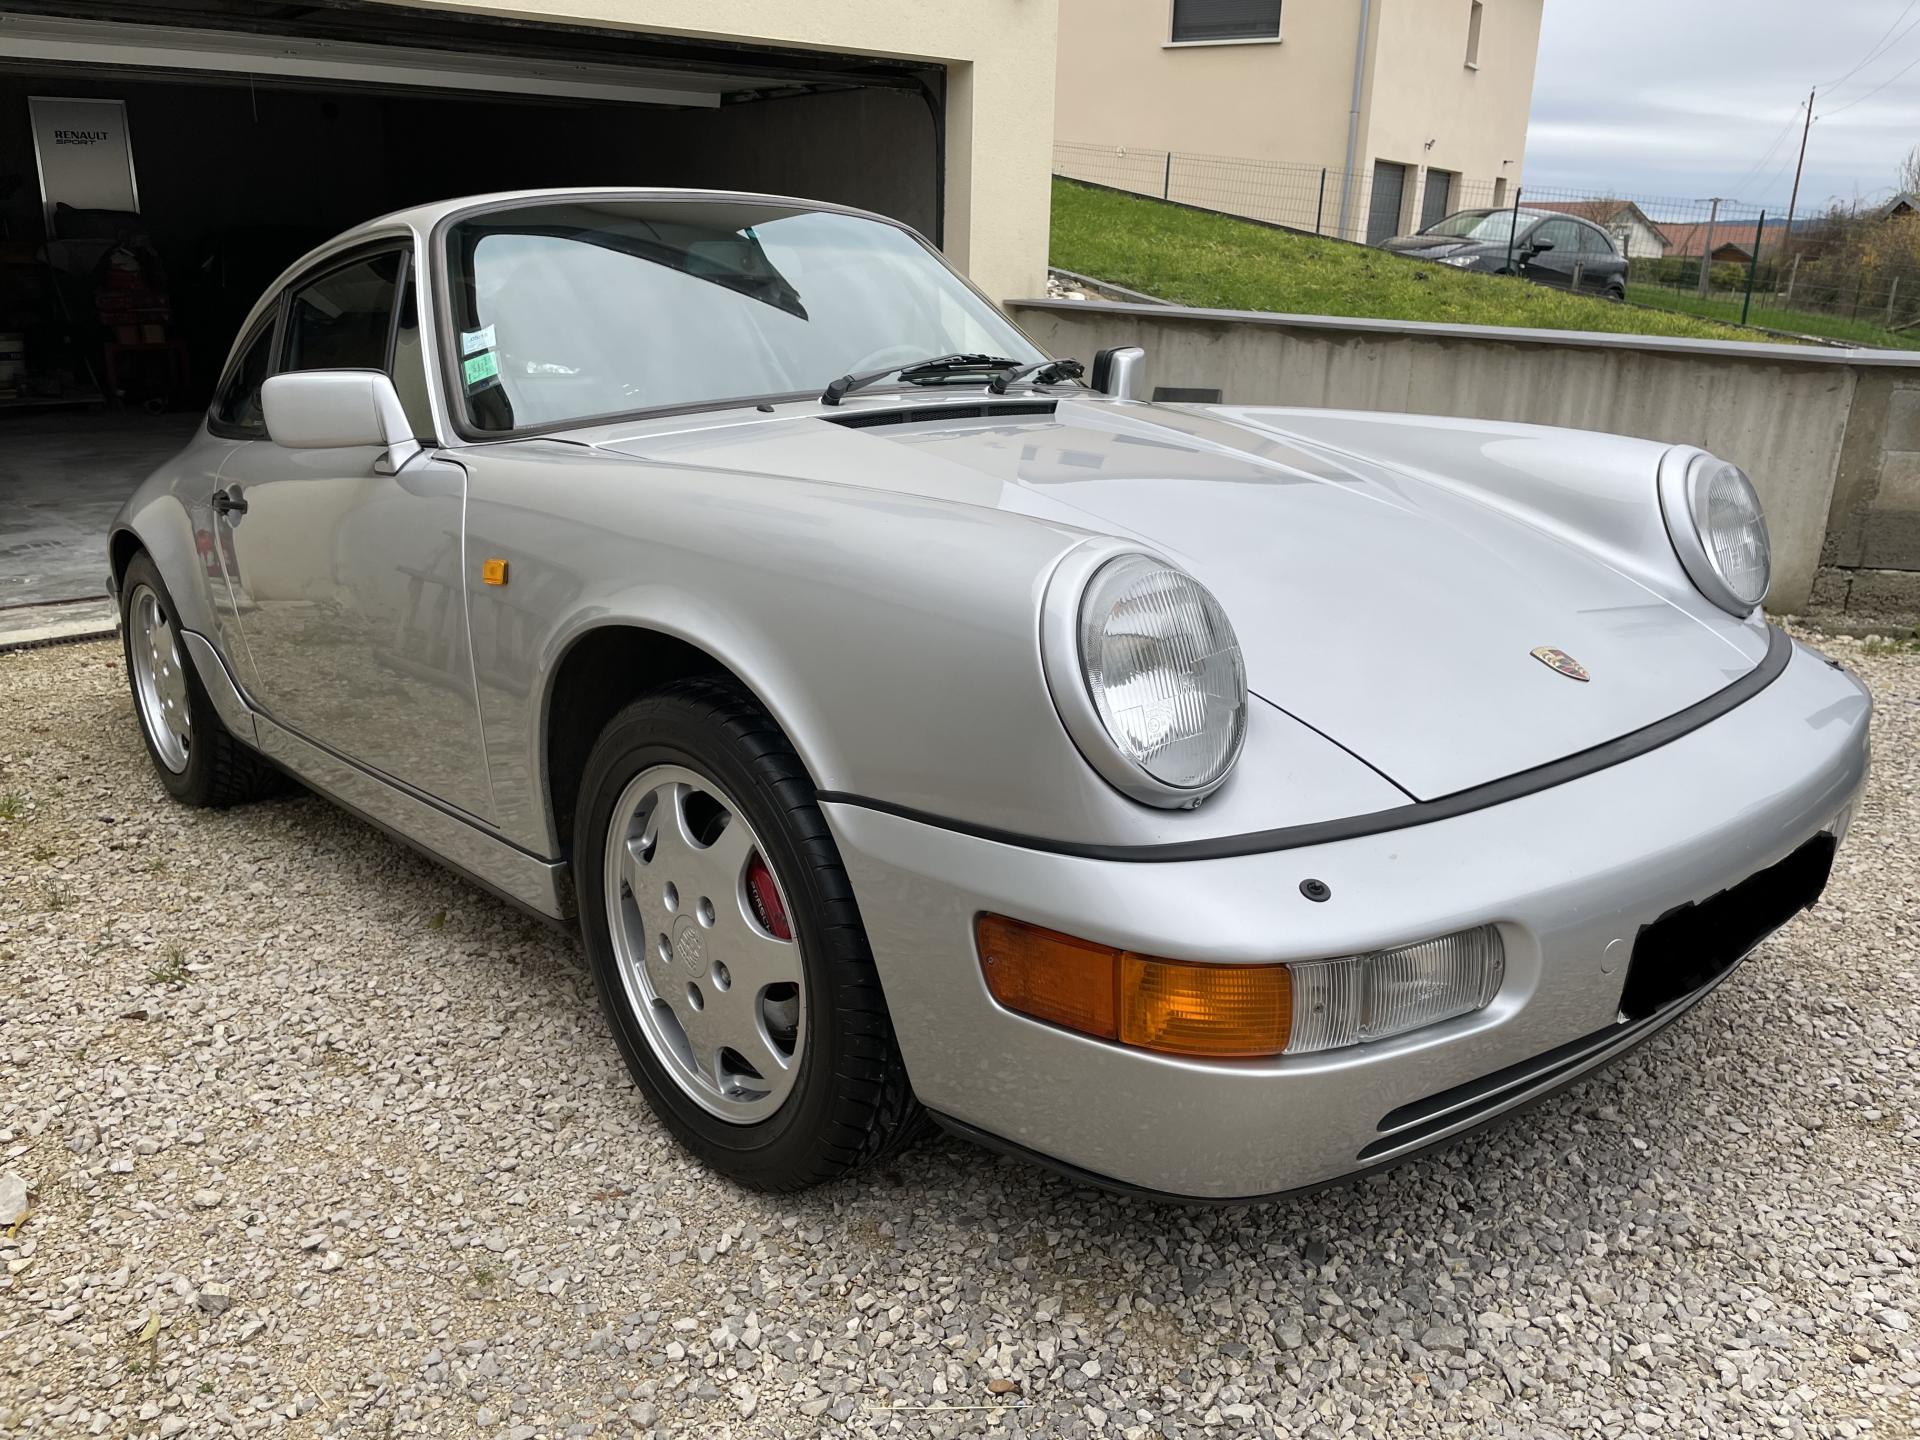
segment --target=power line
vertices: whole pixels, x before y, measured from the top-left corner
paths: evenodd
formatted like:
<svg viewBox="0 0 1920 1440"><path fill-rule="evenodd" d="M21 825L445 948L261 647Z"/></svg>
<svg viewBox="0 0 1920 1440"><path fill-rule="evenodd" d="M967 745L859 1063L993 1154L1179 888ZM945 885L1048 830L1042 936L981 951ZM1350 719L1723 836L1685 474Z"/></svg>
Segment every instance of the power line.
<svg viewBox="0 0 1920 1440"><path fill-rule="evenodd" d="M1818 118L1830 118L1873 98L1920 64L1920 56L1918 56L1871 91L1860 97L1834 110L1826 112Z"/></svg>
<svg viewBox="0 0 1920 1440"><path fill-rule="evenodd" d="M1856 74L1880 55L1887 39L1913 10L1920 0L1910 0L1907 6L1869 50L1866 56L1847 72L1837 79L1821 83L1816 89L1831 89L1841 84Z"/></svg>
<svg viewBox="0 0 1920 1440"><path fill-rule="evenodd" d="M1737 192L1769 162L1781 144L1790 133L1792 126L1800 120L1800 113L1804 106L1803 102L1796 105L1795 110L1759 159L1730 186L1730 190Z"/></svg>

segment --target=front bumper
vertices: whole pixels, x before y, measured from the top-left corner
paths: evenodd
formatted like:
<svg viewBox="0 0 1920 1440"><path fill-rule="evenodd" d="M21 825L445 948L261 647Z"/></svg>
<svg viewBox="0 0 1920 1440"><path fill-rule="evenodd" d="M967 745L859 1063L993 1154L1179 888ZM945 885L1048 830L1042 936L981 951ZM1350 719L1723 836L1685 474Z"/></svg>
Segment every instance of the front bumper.
<svg viewBox="0 0 1920 1440"><path fill-rule="evenodd" d="M851 804L825 806L855 888L909 1072L922 1103L963 1127L1119 1186L1214 1200L1272 1195L1402 1159L1589 1072L1683 1013L1700 991L1635 1024L1620 1021L1621 988L1637 931L1677 906L1704 899L1775 863L1841 820L1866 778L1871 700L1854 678L1799 646L1780 678L1744 705L1669 744L1557 787L1428 825L1269 854L1166 863L1081 859L1002 844ZM1087 1038L1004 1011L988 996L973 945L973 922L990 911L1149 954L1226 964L1317 958L1391 947L1486 923L1499 924L1506 949L1505 984L1486 1010L1391 1040L1327 1053L1227 1064L1156 1055ZM1300 894L1305 877L1330 885L1333 899L1315 904Z"/></svg>

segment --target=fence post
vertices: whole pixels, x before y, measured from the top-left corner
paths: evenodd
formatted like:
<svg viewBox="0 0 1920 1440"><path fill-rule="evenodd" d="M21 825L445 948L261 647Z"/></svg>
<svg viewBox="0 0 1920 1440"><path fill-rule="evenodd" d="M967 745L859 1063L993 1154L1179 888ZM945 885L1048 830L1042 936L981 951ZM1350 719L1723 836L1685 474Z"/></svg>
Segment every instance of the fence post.
<svg viewBox="0 0 1920 1440"><path fill-rule="evenodd" d="M1764 237L1765 214L1763 210L1756 225L1754 248L1750 260L1745 292L1741 314L1741 325L1747 324L1750 310L1758 262Z"/></svg>
<svg viewBox="0 0 1920 1440"><path fill-rule="evenodd" d="M1793 257L1785 292L1786 301L1791 302L1797 280L1797 273L1801 258L1800 254L1796 253Z"/></svg>
<svg viewBox="0 0 1920 1440"><path fill-rule="evenodd" d="M1894 320L1895 306L1901 277L1897 275L1892 279L1886 310L1886 326L1891 327Z"/></svg>
<svg viewBox="0 0 1920 1440"><path fill-rule="evenodd" d="M1327 176L1327 168L1323 166L1320 171L1319 192L1316 210L1316 220L1314 233L1318 236L1322 233L1322 227Z"/></svg>
<svg viewBox="0 0 1920 1440"><path fill-rule="evenodd" d="M1523 187L1516 185L1507 245L1506 270L1510 274L1513 269L1513 254Z"/></svg>
<svg viewBox="0 0 1920 1440"><path fill-rule="evenodd" d="M1584 275L1584 262L1576 260L1572 277L1572 291L1577 294L1581 289Z"/></svg>
<svg viewBox="0 0 1920 1440"><path fill-rule="evenodd" d="M1163 182L1163 200L1170 200L1171 174L1171 165L1174 153L1169 150L1166 154L1165 161L1165 168Z"/></svg>
<svg viewBox="0 0 1920 1440"><path fill-rule="evenodd" d="M1865 271L1861 270L1857 275L1856 290L1851 307L1850 318L1854 320L1858 320L1859 307L1864 287Z"/></svg>

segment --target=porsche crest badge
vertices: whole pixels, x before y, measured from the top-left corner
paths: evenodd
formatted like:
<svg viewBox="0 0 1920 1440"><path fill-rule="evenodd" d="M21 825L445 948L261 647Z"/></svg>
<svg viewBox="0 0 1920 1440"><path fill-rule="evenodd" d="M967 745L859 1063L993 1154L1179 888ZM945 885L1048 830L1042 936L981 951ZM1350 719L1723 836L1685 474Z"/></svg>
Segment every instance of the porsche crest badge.
<svg viewBox="0 0 1920 1440"><path fill-rule="evenodd" d="M1532 649L1531 654L1554 671L1575 681L1588 682L1591 677L1586 668L1564 651L1553 647L1542 646Z"/></svg>

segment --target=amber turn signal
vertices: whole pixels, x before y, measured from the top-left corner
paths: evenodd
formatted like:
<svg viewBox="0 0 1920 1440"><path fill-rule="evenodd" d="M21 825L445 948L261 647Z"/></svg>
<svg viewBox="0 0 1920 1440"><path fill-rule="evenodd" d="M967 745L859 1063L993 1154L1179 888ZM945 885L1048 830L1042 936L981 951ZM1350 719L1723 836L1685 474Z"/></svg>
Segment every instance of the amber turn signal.
<svg viewBox="0 0 1920 1440"><path fill-rule="evenodd" d="M1292 1021L1291 975L1285 965L1217 965L1180 962L1144 956L1000 916L983 914L976 922L976 941L989 993L1007 1009L1092 1036L1165 1053L1214 1058L1250 1058L1276 1055L1287 1047Z"/></svg>

